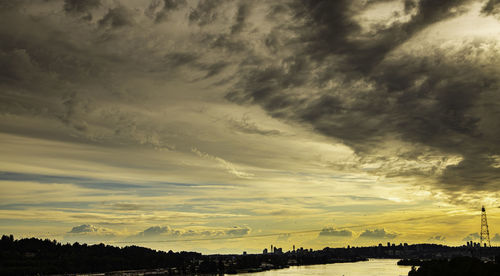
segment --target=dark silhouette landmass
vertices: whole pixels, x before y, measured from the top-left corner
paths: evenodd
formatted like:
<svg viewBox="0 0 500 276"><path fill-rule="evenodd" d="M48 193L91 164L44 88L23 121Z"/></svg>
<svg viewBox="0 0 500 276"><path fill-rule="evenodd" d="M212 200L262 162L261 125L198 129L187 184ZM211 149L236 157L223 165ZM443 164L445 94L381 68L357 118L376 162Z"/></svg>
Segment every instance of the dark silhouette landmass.
<svg viewBox="0 0 500 276"><path fill-rule="evenodd" d="M254 272L287 267L291 265L304 265L362 261L366 259L351 255L339 256L328 250L309 251L305 250L291 254L284 253L278 254L211 255L204 255L194 252L164 252L136 246L128 246L121 248L103 244L91 245L75 243L71 244L62 244L54 240L31 238L15 240L13 236L3 236L0 242L0 275L35 275L79 273L100 273L116 271L108 275L120 274L124 271L137 270L137 274L152 273L159 275L183 275L206 274L211 275L234 274L242 272Z"/></svg>
<svg viewBox="0 0 500 276"><path fill-rule="evenodd" d="M335 250L337 254L349 254L353 256L358 256L368 258L391 258L417 260L444 259L449 259L462 256L469 257L477 257L493 259L498 255L500 255L500 247L487 247L481 246L477 243L471 243L473 242L460 246L449 246L437 244L414 244L410 245L406 244L399 244L399 245L387 243L387 246L380 244L377 246L359 247L333 248L330 250Z"/></svg>
<svg viewBox="0 0 500 276"><path fill-rule="evenodd" d="M119 275L127 271L127 275L146 275L150 274L161 275L218 275L260 271L284 268L295 265L307 265L363 261L373 258L393 258L403 259L397 263L403 265L419 266L419 269L412 269L410 276L430 275L498 275L498 264L493 260L499 260L500 247L482 247L477 244L470 243L466 245L454 247L432 244L399 245L391 244L365 247L327 248L320 250L300 249L285 252L280 248L275 247L270 252L265 248L262 254L227 254L205 255L195 252L167 252L136 246L117 247L103 244L91 245L75 243L71 244L62 244L54 240L31 238L15 240L13 236L4 236L0 239L0 275L34 275L82 273L106 273L106 275ZM461 261L466 268L459 271L483 271L487 274L452 274ZM429 274L439 270L443 274Z"/></svg>
<svg viewBox="0 0 500 276"><path fill-rule="evenodd" d="M500 265L497 257L495 261L485 261L472 257L456 257L449 260L448 259L420 261L418 269L413 266L408 275L411 276L444 276L448 275L459 276L496 276L500 275Z"/></svg>
<svg viewBox="0 0 500 276"><path fill-rule="evenodd" d="M202 254L193 252L182 252L178 253L157 251L137 246L128 246L121 248L102 244L94 245L81 244L77 243L72 244L61 244L54 240L44 240L33 238L16 240L11 236L4 235L0 241L0 275L25 275L48 274L79 273L104 272L118 270L142 269L163 267L168 268L178 268L179 272L188 270L193 260L202 260Z"/></svg>

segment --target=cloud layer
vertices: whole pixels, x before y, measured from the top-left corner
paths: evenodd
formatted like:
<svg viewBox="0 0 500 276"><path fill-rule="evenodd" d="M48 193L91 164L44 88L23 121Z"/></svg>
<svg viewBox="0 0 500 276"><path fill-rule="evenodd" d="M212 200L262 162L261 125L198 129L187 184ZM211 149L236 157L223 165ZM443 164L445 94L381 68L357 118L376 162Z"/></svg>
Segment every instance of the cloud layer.
<svg viewBox="0 0 500 276"><path fill-rule="evenodd" d="M341 141L354 149L362 158L360 162L391 162L399 167L389 172L382 166L378 172L385 175L424 176L434 178L436 187L450 192L463 191L494 191L499 182L499 171L493 158L499 151L496 141L498 134L492 123L498 120L496 110L498 106L497 42L486 37L463 37L461 41L454 37L452 41L432 40L433 24L444 25L458 17L468 9L471 1L405 1L395 13L396 17L369 26L367 30L357 18L361 12L370 10L374 2L361 3L349 1L309 1L287 5L292 16L289 23L298 31L294 37L283 37L282 45L294 43L294 51L268 60L256 59L256 65L241 65L239 74L243 76L225 97L234 102L258 104L275 117L311 125L318 132ZM429 155L441 155L441 160L430 166L412 167L411 162L420 161L432 162ZM384 151L385 144L402 142L406 145L395 152ZM446 165L447 160L456 156L460 158L457 164ZM278 25L272 34L285 32ZM304 20L295 20L300 15Z"/></svg>
<svg viewBox="0 0 500 276"><path fill-rule="evenodd" d="M346 229L340 230L338 230L332 227L328 227L330 228L324 228L319 234L320 237L324 236L327 237L352 237L353 235L352 231Z"/></svg>
<svg viewBox="0 0 500 276"><path fill-rule="evenodd" d="M381 228L383 229L378 229L370 230L368 229L362 232L359 237L361 238L376 239L392 239L398 236L398 234L396 233L386 232L385 229Z"/></svg>
<svg viewBox="0 0 500 276"><path fill-rule="evenodd" d="M279 238L201 244L208 249L232 247L257 252L272 242L320 247L327 241L343 247L349 242L366 244L377 239L440 240L461 243L464 236L476 230L478 205L497 206L500 185L499 106L499 1L459 0L319 1L118 0L3 1L0 5L0 200L0 219L10 222L0 226L5 233L77 238L87 235L105 239L144 238L233 237L277 233ZM411 220L376 229L360 229L360 238L342 226L365 225L401 218L428 217L447 213L450 221ZM285 234L302 228L321 229L310 237ZM496 213L488 207L493 227Z"/></svg>

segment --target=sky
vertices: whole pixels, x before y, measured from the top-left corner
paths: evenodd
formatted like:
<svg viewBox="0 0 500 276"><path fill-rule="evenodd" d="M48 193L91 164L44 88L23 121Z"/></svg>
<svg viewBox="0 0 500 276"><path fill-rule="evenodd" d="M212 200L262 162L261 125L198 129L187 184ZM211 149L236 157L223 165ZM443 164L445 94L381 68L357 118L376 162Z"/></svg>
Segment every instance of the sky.
<svg viewBox="0 0 500 276"><path fill-rule="evenodd" d="M62 242L101 243L124 246L133 244L163 250L192 250L205 253L256 253L273 245L288 250L293 247L314 248L377 245L381 243L440 243L459 246L469 240L479 241L481 205L486 206L492 244L500 245L500 36L500 0L360 0L312 1L130 0L1 0L0 11L0 234L13 234L16 238L31 237L55 239Z"/></svg>

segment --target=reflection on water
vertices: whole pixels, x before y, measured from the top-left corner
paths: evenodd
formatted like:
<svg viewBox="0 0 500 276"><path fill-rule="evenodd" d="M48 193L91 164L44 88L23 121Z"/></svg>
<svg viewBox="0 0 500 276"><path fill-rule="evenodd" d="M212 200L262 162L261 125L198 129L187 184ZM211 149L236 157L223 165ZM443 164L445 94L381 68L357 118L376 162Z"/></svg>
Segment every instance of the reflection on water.
<svg viewBox="0 0 500 276"><path fill-rule="evenodd" d="M398 259L371 259L365 262L343 263L321 265L299 266L293 266L286 269L266 271L266 272L238 274L240 275L251 276L297 276L308 275L355 276L377 275L378 276L392 276L407 275L411 267L407 266L398 266L397 263Z"/></svg>

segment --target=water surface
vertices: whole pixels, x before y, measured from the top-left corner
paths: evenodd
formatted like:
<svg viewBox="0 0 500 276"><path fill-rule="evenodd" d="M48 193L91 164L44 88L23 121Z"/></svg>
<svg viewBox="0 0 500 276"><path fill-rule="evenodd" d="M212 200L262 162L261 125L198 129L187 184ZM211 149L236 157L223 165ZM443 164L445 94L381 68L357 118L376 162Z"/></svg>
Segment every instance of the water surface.
<svg viewBox="0 0 500 276"><path fill-rule="evenodd" d="M249 273L239 274L237 275L252 276L295 276L310 275L353 276L364 276L368 275L387 276L397 276L402 275L407 276L411 268L408 266L398 266L397 263L398 259L370 259L369 261L350 263L341 263L320 265L300 266L291 266L290 268L254 273Z"/></svg>

